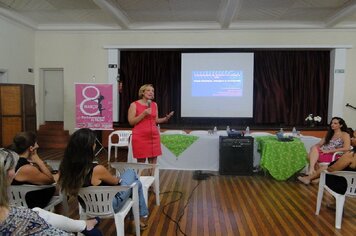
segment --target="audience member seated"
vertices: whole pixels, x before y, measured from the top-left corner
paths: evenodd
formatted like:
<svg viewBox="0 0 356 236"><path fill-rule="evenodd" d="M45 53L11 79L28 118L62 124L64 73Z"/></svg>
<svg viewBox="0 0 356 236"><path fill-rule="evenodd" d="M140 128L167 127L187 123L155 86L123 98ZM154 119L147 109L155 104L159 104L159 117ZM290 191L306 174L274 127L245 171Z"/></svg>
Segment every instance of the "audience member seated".
<svg viewBox="0 0 356 236"><path fill-rule="evenodd" d="M71 135L70 139L65 151L63 160L60 165L59 172L60 174L58 182L62 190L67 194L73 196L77 196L80 187L95 186L126 185L130 185L134 182L138 182L139 207L141 222L140 226L142 230L147 228L148 209L146 205L142 189L142 185L137 176L134 170L130 169L121 174L120 177L114 176L103 166L92 162L95 156L94 152L96 144L96 137L95 132L86 128L78 130ZM131 194L131 191L118 192L115 197L113 203L113 207L115 211L119 211Z"/></svg>
<svg viewBox="0 0 356 236"><path fill-rule="evenodd" d="M321 167L315 172L311 175L307 176L300 176L299 175L298 180L307 185L311 183L314 180L319 178L322 171L327 170L328 172L341 171L356 171L356 156L354 150L347 152L338 159L330 163L329 166L323 166ZM326 182L327 186L337 193L344 194L347 188L347 184L345 180L341 177L337 176L327 176ZM353 145L356 145L356 142L354 142Z"/></svg>
<svg viewBox="0 0 356 236"><path fill-rule="evenodd" d="M8 188L15 175L15 167L18 160L18 156L16 153L6 149L0 149L0 235L69 235L68 232L81 232L85 235L94 236L102 236L101 232L95 227L99 222L99 218L86 220L74 220L67 217L49 212L39 208L30 209L22 207L14 207L9 205Z"/></svg>
<svg viewBox="0 0 356 236"><path fill-rule="evenodd" d="M327 133L325 137L318 143L312 146L308 155L309 161L309 166L308 175L312 175L318 167L317 162L331 162L334 152L346 152L350 150L350 136L347 132L347 126L345 122L342 118L338 117L333 117L329 125Z"/></svg>
<svg viewBox="0 0 356 236"><path fill-rule="evenodd" d="M348 132L351 138L351 146L353 147L350 147L354 150L356 148L356 144L355 140L356 136L356 130L351 129L353 128L348 127Z"/></svg>
<svg viewBox="0 0 356 236"><path fill-rule="evenodd" d="M30 184L39 185L46 185L51 184L55 182L54 178L51 172L45 163L41 159L37 154L37 150L39 147L35 133L31 132L21 132L14 137L12 145L11 144L10 149L16 152L20 157L15 169L15 175L13 180L12 185ZM53 187L35 191L29 192L26 196L26 202L30 208L37 207L43 208L47 205L57 189L54 185Z"/></svg>

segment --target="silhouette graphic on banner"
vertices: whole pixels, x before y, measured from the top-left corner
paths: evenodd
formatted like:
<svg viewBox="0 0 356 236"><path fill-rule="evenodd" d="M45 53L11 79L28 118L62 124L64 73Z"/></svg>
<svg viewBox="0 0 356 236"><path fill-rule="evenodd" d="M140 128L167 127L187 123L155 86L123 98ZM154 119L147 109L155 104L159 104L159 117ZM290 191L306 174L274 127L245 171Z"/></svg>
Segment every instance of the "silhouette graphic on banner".
<svg viewBox="0 0 356 236"><path fill-rule="evenodd" d="M112 84L75 84L76 98L76 128L89 128L99 130L111 130L113 127L112 104Z"/></svg>

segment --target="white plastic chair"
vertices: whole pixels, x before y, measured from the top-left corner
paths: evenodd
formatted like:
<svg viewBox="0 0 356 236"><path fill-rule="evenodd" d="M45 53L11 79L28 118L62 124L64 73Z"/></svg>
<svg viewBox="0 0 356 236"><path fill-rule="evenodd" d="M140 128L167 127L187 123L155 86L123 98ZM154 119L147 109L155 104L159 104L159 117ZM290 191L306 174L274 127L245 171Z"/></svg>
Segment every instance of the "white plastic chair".
<svg viewBox="0 0 356 236"><path fill-rule="evenodd" d="M131 137L130 137L128 146L128 150L127 161L129 163L137 163L137 159L133 157L133 153L132 146ZM146 159L146 163L148 163L147 161Z"/></svg>
<svg viewBox="0 0 356 236"><path fill-rule="evenodd" d="M153 175L155 187L156 201L156 205L160 205L159 192L160 194L159 185L159 165L157 164L149 164L147 159L146 158L146 163L137 163L137 159L133 157L132 143L130 139L129 140L127 162L126 164L141 164L141 166L139 165L133 165L132 168L136 170L143 187L143 191L145 198L146 204L147 206L148 200L148 191L149 187L153 184L152 177L153 176L140 176L143 169L148 169L153 167L150 166L154 165L154 170ZM118 168L120 173L123 168L121 168L121 171L119 166L116 166L117 168L114 167L114 164L113 167L118 170Z"/></svg>
<svg viewBox="0 0 356 236"><path fill-rule="evenodd" d="M140 236L140 221L139 214L138 191L137 184L133 183L132 185L128 186L93 186L81 188L78 193L78 196L83 200L84 204L84 209L79 203L79 211L80 219L84 219L96 217L105 218L114 218L117 232L117 236L125 236L124 227L124 220L131 208L133 212L135 224L136 235ZM132 198L128 198L123 206L119 212L115 213L112 205L113 199L117 193L121 191L126 191L130 189L132 189Z"/></svg>
<svg viewBox="0 0 356 236"><path fill-rule="evenodd" d="M162 132L162 134L188 134L183 130L164 130L166 131Z"/></svg>
<svg viewBox="0 0 356 236"><path fill-rule="evenodd" d="M319 166L328 166L331 162L335 161L338 156L342 156L344 152L335 152L332 157L331 161L329 162L318 162Z"/></svg>
<svg viewBox="0 0 356 236"><path fill-rule="evenodd" d="M159 196L160 192L159 181L159 171L158 164L135 163L117 162L113 162L112 161L111 166L116 169L116 175L118 176L126 170L129 169L134 169L137 174L139 177L139 179L142 184L144 197L145 199L146 205L148 205L148 191L150 186L154 184L155 195L156 199L156 205L160 206L160 200ZM143 170L149 170L149 172L153 174L150 176L141 176Z"/></svg>
<svg viewBox="0 0 356 236"><path fill-rule="evenodd" d="M321 204L322 199L323 197L324 189L326 190L335 198L336 202L335 228L340 229L341 229L341 226L343 210L345 199L346 196L351 197L356 197L356 172L348 171L339 171L331 172L323 171L320 176L319 188L318 191L316 209L316 215L319 215ZM344 195L336 193L327 186L325 182L326 178L326 175L331 175L344 176L347 181L347 190L345 194Z"/></svg>
<svg viewBox="0 0 356 236"><path fill-rule="evenodd" d="M9 197L10 205L16 206L20 206L28 208L25 197L28 192L45 189L47 188L51 188L56 186L55 184L51 185L36 185L25 184L21 185L12 185L10 186L10 190ZM45 210L53 211L55 206L59 204L63 201L63 195L62 194L53 196L48 204L44 209Z"/></svg>
<svg viewBox="0 0 356 236"><path fill-rule="evenodd" d="M130 130L119 130L111 132L108 138L108 163L110 163L111 154L111 150L113 146L115 149L115 160L117 157L117 148L120 147L128 147L128 145L129 139L132 133L132 131ZM117 141L116 143L113 139L116 135Z"/></svg>
<svg viewBox="0 0 356 236"><path fill-rule="evenodd" d="M339 151L338 152L334 152L332 158L333 159L329 162L318 162L320 166L325 165L323 166L328 165L332 162L341 157L344 153L345 152ZM351 145L350 150L353 150L353 148Z"/></svg>

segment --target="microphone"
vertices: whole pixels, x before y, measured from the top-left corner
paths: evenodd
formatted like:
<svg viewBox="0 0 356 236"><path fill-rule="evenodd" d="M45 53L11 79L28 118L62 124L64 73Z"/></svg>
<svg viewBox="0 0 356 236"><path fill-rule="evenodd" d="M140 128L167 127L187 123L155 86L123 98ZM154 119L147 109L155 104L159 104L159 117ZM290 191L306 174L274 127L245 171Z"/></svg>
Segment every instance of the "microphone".
<svg viewBox="0 0 356 236"><path fill-rule="evenodd" d="M151 102L151 100L147 100L147 107L150 108L152 100Z"/></svg>

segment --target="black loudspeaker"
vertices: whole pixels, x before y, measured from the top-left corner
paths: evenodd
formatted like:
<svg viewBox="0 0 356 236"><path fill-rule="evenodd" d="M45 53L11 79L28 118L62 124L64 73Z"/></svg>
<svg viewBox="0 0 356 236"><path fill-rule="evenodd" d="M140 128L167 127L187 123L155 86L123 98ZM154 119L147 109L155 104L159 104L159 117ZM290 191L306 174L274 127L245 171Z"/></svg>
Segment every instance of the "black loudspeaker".
<svg viewBox="0 0 356 236"><path fill-rule="evenodd" d="M219 173L222 175L252 175L253 171L253 144L254 140L253 137L233 137L235 138L224 136L219 136Z"/></svg>

